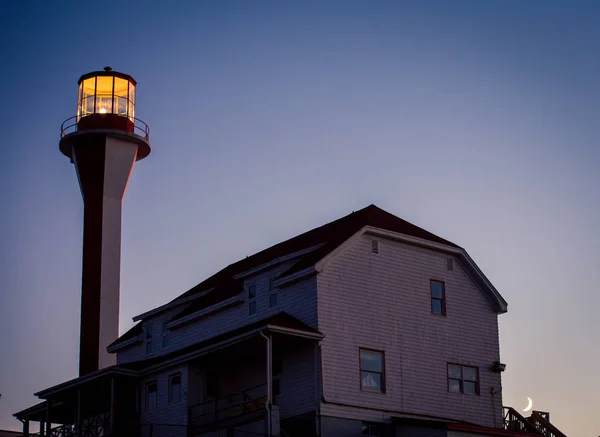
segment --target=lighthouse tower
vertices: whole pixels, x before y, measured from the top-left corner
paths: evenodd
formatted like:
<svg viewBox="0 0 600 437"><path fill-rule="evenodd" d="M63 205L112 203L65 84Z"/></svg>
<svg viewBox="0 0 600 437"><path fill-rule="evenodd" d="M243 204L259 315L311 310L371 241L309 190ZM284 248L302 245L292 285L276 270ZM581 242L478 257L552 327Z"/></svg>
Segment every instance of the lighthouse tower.
<svg viewBox="0 0 600 437"><path fill-rule="evenodd" d="M107 352L107 346L118 338L120 280L121 222L122 199L135 162L144 158L150 153L149 128L145 123L135 117L136 82L131 76L113 71L109 66L103 70L85 74L79 79L77 115L66 120L61 127L60 151L69 158L75 167L84 203L82 278L79 372L81 376L116 363L115 356Z"/></svg>

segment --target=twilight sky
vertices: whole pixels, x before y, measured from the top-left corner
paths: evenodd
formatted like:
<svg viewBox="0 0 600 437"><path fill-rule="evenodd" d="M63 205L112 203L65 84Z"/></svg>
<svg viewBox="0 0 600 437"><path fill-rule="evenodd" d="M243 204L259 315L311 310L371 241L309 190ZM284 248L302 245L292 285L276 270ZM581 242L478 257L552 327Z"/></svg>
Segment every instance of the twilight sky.
<svg viewBox="0 0 600 437"><path fill-rule="evenodd" d="M172 299L226 264L372 203L465 247L509 303L509 312L500 317L501 357L508 367L503 376L504 404L524 409L527 395L534 399L534 408L551 412L553 422L571 437L599 435L600 302L598 256L600 249L600 86L600 1L333 1L77 2L63 1L4 2L0 10L0 55L5 93L1 107L0 216L0 428L19 429L11 414L36 402L31 393L77 376L81 265L82 203L74 168L58 150L60 123L75 114L77 80L81 74L108 66L131 75L139 82L136 115L151 126L152 155L135 167L124 201L120 332L133 326L132 317Z"/></svg>

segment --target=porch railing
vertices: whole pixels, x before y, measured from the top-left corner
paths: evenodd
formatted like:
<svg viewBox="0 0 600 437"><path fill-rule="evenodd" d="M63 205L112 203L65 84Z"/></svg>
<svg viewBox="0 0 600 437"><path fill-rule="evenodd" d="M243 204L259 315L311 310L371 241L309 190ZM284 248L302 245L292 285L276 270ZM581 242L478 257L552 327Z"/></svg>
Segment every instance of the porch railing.
<svg viewBox="0 0 600 437"><path fill-rule="evenodd" d="M81 421L81 431L78 435L76 424L66 424L51 428L46 437L109 437L112 435L110 427L111 427L111 420L110 413L103 413L98 415L86 418ZM30 433L29 435L33 437L39 437L40 433Z"/></svg>
<svg viewBox="0 0 600 437"><path fill-rule="evenodd" d="M266 384L262 384L242 391L193 405L188 408L188 423L192 429L215 422L232 418L264 408L267 400L266 389Z"/></svg>

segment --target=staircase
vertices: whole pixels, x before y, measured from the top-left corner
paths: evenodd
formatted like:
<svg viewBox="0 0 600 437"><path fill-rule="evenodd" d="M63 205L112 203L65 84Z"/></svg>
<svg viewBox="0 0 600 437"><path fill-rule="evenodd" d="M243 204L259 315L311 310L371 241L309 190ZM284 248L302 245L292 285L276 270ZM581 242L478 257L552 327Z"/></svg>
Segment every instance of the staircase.
<svg viewBox="0 0 600 437"><path fill-rule="evenodd" d="M548 412L532 411L530 416L526 418L523 416L512 407L504 407L504 429L512 432L527 433L547 437L568 437L563 433L550 422L550 416Z"/></svg>

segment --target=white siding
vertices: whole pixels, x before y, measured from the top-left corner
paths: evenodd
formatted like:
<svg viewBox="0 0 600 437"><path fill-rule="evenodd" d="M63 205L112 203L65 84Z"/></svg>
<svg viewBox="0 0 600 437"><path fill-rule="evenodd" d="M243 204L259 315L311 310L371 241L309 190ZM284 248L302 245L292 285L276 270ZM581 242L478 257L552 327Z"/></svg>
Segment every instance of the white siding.
<svg viewBox="0 0 600 437"><path fill-rule="evenodd" d="M494 361L499 360L499 349L497 315L485 297L457 261L452 272L447 270L446 255L404 244L380 239L379 255L371 253L371 237L363 236L333 258L318 277L318 300L319 328L326 336L322 343L323 393L327 401L380 410L397 411L462 420L492 427L501 427L501 376L488 369ZM359 347L385 350L386 394L367 393L360 390L359 367ZM480 396L448 393L446 366L447 361L480 367ZM444 280L446 284L446 317L431 314L430 279ZM498 391L494 398L490 392L493 387Z"/></svg>

